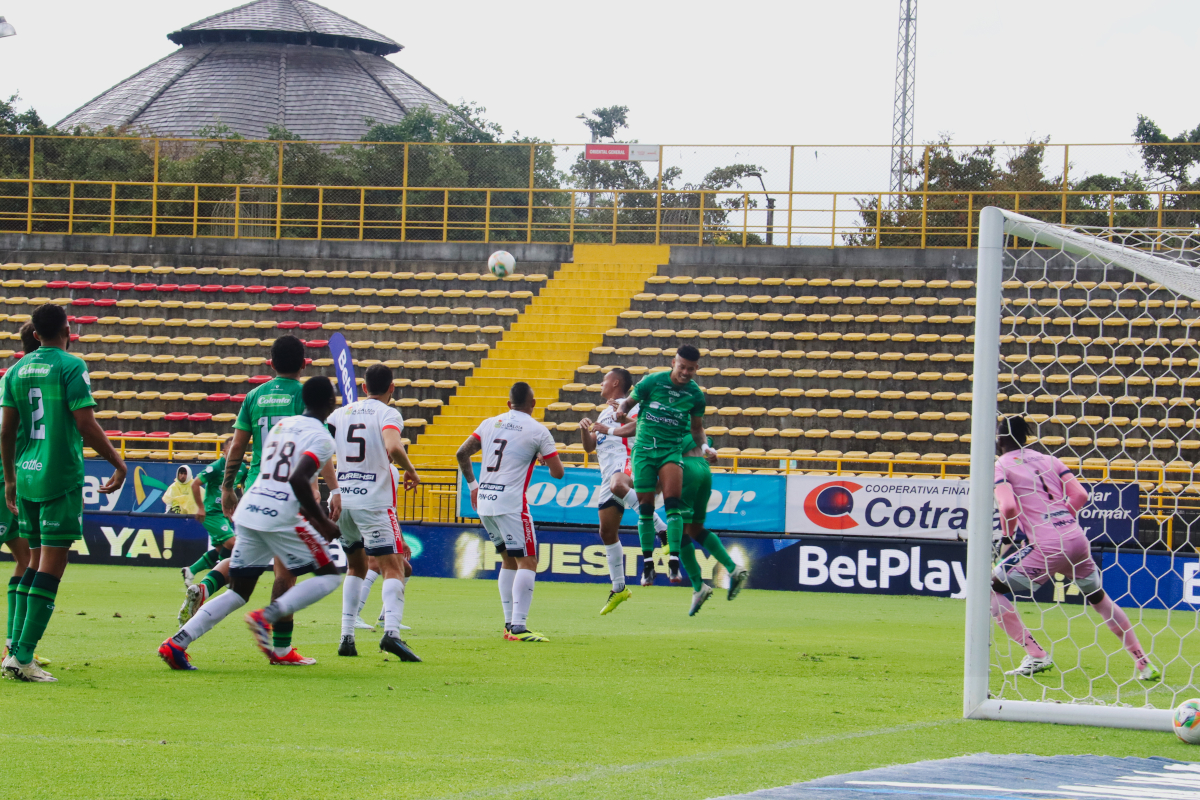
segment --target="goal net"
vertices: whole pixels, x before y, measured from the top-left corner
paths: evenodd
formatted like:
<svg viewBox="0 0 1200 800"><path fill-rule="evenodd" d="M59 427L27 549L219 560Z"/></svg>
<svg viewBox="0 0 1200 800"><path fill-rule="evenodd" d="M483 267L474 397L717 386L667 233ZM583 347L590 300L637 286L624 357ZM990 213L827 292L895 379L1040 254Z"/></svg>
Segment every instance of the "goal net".
<svg viewBox="0 0 1200 800"><path fill-rule="evenodd" d="M1195 402L1200 395L1200 230L1098 229L1053 224L990 207L980 217L971 443L971 508L969 532L964 714L972 718L1088 724L1170 731L1172 708L1199 694L1200 594L1196 544L1200 544L1200 419ZM993 501L997 419L1022 414L1029 424L1029 448L1057 457L1077 475L1090 497L1077 518L1091 544L1062 549L1018 530L1014 541L1002 540ZM1054 667L1029 674L1019 674L1025 656L1041 651ZM1008 579L1011 596L992 591L992 573ZM1089 575L1088 556L1098 569L1103 596ZM1138 674L1139 651L1154 669ZM1047 506L1028 496L1029 510ZM1013 485L1018 508L1024 499Z"/></svg>

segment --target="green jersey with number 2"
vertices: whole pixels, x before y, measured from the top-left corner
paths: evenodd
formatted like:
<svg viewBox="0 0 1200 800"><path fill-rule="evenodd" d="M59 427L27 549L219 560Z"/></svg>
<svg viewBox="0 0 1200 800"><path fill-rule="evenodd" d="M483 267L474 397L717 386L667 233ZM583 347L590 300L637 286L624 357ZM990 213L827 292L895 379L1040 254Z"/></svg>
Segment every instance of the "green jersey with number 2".
<svg viewBox="0 0 1200 800"><path fill-rule="evenodd" d="M635 385L631 395L639 404L638 421L635 443L636 449L674 454L678 453L684 438L691 434L691 417L704 415L706 402L703 392L693 380L682 386L678 386L672 382L668 371L649 374Z"/></svg>
<svg viewBox="0 0 1200 800"><path fill-rule="evenodd" d="M24 357L5 374L2 406L16 408L20 420L15 455L18 497L38 503L80 490L84 483L83 442L75 424L73 411L97 405L91 396L89 375L84 361L58 348L44 346Z"/></svg>
<svg viewBox="0 0 1200 800"><path fill-rule="evenodd" d="M302 384L296 379L277 377L251 390L245 398L233 427L237 430L249 431L252 438L252 456L249 475L245 487L247 491L257 478L262 454L262 446L272 425L284 419L303 413Z"/></svg>

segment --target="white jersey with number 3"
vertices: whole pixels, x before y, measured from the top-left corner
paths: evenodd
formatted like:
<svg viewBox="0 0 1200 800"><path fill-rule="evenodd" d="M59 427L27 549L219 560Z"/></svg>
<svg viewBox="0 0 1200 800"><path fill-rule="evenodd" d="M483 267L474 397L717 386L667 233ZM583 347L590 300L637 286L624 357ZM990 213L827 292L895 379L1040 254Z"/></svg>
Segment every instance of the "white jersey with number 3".
<svg viewBox="0 0 1200 800"><path fill-rule="evenodd" d="M611 434L596 434L596 454L600 465L602 485L607 485L612 476L619 473L631 474L631 447L633 443L633 437L618 437ZM610 406L606 406L599 415L596 423L606 425L610 430L622 426L616 419L616 411ZM636 404L627 416L632 420L636 418L638 411Z"/></svg>
<svg viewBox="0 0 1200 800"><path fill-rule="evenodd" d="M327 421L333 430L337 457L337 477L343 508L387 508L396 506L396 485L393 479L391 459L384 445L383 430L391 428L403 435L403 418L394 407L368 397L337 409Z"/></svg>
<svg viewBox="0 0 1200 800"><path fill-rule="evenodd" d="M498 416L484 420L472 435L479 439L482 447L482 462L480 466L477 513L486 516L521 513L526 509L525 495L537 458L557 454L556 445L548 429L530 415L513 409Z"/></svg>
<svg viewBox="0 0 1200 800"><path fill-rule="evenodd" d="M242 498L233 517L236 524L259 531L295 531L306 524L300 514L300 505L288 480L306 453L318 463L317 473L334 454L334 443L324 423L313 417L300 415L286 418L272 426L264 442L259 477Z"/></svg>

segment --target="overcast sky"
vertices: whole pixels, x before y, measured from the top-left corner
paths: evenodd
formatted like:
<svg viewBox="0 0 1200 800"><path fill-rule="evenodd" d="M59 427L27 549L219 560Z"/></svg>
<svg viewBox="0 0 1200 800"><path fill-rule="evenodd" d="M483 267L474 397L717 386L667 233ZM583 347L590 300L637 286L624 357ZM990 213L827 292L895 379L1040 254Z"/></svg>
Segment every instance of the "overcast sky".
<svg viewBox="0 0 1200 800"><path fill-rule="evenodd" d="M898 0L745 0L741 3L663 0L585 2L328 0L327 6L402 43L405 49L389 58L447 99L478 101L506 131L564 142L581 142L587 133L575 115L609 103L630 106L630 137L649 143L887 144L890 140ZM916 121L918 143L948 133L957 142L1011 142L1049 135L1054 142L1128 142L1138 113L1153 117L1171 134L1200 124L1194 89L1200 2L1186 0L1008 0L1004 2L921 0L919 14ZM19 33L0 42L0 93L18 93L51 123L176 47L164 37L172 30L236 5L236 0L194 0L184 3L156 0L0 0L0 9Z"/></svg>

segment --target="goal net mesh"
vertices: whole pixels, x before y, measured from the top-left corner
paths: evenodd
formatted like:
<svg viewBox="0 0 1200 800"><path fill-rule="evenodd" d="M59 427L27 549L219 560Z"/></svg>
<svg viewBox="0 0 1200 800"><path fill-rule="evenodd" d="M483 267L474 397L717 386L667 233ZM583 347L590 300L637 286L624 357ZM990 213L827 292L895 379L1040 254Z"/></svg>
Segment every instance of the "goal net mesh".
<svg viewBox="0 0 1200 800"><path fill-rule="evenodd" d="M1100 229L1050 224L1006 212L999 359L998 414L1023 414L1030 424L1030 447L1058 457L1077 474L1092 496L1079 517L1092 545L1056 553L1020 535L1015 543L1002 542L996 517L994 562L1004 571L1022 561L1037 588L1014 591L1018 616L1054 663L1053 669L1029 676L1014 674L1027 651L1008 634L993 600L990 694L999 699L1167 709L1198 693L1200 585L1196 545L1200 543L1200 422L1195 401L1200 394L1200 351L1200 230ZM1085 601L1088 551L1101 574L1104 592L1126 613L1130 628L1124 631L1120 613L1108 615ZM1133 654L1138 644L1161 673L1161 681L1138 680Z"/></svg>

